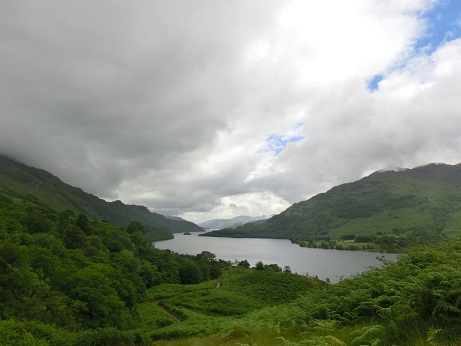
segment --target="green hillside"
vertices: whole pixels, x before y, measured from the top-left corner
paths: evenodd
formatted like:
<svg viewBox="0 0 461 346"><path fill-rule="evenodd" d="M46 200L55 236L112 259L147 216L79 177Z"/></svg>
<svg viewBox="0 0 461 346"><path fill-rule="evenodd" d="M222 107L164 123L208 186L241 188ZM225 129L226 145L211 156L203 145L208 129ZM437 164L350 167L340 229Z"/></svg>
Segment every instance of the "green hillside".
<svg viewBox="0 0 461 346"><path fill-rule="evenodd" d="M173 233L192 232L204 231L203 229L191 222L178 219L169 219L162 215L151 212L144 206L132 205L125 205L120 201L108 202L65 183L55 176L43 170L27 166L1 154L0 156L0 192L4 192L9 195L27 199L34 202L45 205L58 212L69 210L86 215L96 220L105 220L115 225L125 226L134 221L147 225L166 229Z"/></svg>
<svg viewBox="0 0 461 346"><path fill-rule="evenodd" d="M0 345L72 346L77 345L214 345L380 345L435 345L452 346L460 344L461 290L461 243L456 241L411 249L395 263L382 260L382 268L371 268L362 274L330 284L311 277L294 274L275 265L259 262L252 269L246 259L236 264L217 259L214 254L204 251L197 255L180 255L173 252L156 249L149 237L150 230L139 222L132 222L127 226L117 226L66 210L59 212L46 206L13 177L29 171L27 179L35 179L32 188L38 184L51 190L55 178L42 171L13 169L18 164L13 162L10 166L10 182L18 184L2 186L0 190ZM443 184L456 184L457 174L444 175ZM430 196L436 200L444 200L445 193L435 193L436 188ZM45 198L58 197L39 189Z"/></svg>
<svg viewBox="0 0 461 346"><path fill-rule="evenodd" d="M261 223L245 225L234 230L224 230L211 232L206 235L215 236L286 238L307 246L351 248L350 244L365 244L370 249L393 251L404 249L412 245L429 243L444 239L457 238L461 233L461 165L432 164L408 170L376 172L358 181L337 186L327 192L315 196L308 200L297 203L281 213Z"/></svg>

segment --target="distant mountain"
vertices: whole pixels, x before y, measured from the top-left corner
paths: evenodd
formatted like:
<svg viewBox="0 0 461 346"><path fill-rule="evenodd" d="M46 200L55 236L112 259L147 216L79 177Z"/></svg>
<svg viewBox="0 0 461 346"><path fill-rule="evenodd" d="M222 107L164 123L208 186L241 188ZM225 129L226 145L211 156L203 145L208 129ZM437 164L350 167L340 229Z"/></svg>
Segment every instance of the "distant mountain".
<svg viewBox="0 0 461 346"><path fill-rule="evenodd" d="M124 226L133 221L137 221L150 226L164 228L173 233L192 232L204 231L194 223L181 219L171 219L159 214L151 212L145 206L133 205L126 205L120 201L108 202L93 195L85 192L81 189L68 185L52 174L44 170L28 166L4 155L0 155L0 191L12 196L31 200L36 203L45 205L57 211L71 210L75 212L84 214L96 220L105 220L115 225Z"/></svg>
<svg viewBox="0 0 461 346"><path fill-rule="evenodd" d="M268 219L271 216L263 215L261 216L238 216L233 218L227 219L215 219L209 220L199 224L200 227L207 229L214 229L231 228L235 228L242 225Z"/></svg>
<svg viewBox="0 0 461 346"><path fill-rule="evenodd" d="M281 213L261 223L244 225L233 230L214 231L206 235L215 236L285 238L295 240L329 239L343 237L363 237L375 242L385 241L396 242L401 241L404 247L413 243L425 243L458 237L461 233L461 165L430 164L412 169L395 169L378 171L358 181L337 186L308 200L297 203Z"/></svg>

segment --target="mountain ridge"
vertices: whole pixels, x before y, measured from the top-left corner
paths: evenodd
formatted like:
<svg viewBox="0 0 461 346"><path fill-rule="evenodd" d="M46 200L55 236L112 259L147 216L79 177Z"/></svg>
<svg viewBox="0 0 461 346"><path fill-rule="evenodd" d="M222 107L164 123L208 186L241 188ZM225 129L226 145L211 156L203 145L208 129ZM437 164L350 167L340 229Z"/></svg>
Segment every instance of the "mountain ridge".
<svg viewBox="0 0 461 346"><path fill-rule="evenodd" d="M386 249L404 248L413 245L457 237L461 232L461 164L454 165L440 164L429 164L411 169L377 171L357 181L336 186L307 200L295 203L284 211L259 224L249 224L239 227L235 230L226 230L210 232L203 235L217 236L272 238L285 238L302 244L319 240L330 242L349 236L367 238L369 242L378 243L388 242Z"/></svg>
<svg viewBox="0 0 461 346"><path fill-rule="evenodd" d="M98 221L105 220L115 225L126 226L131 222L137 221L150 226L163 228L168 230L172 233L191 232L200 232L204 230L190 221L170 219L160 214L152 212L145 206L125 204L119 200L108 202L77 187L71 186L52 174L42 169L29 166L16 160L12 157L0 154L0 191L15 196L32 200L37 203L45 205L57 211L71 210L78 213L82 213Z"/></svg>
<svg viewBox="0 0 461 346"><path fill-rule="evenodd" d="M272 216L268 215L252 216L240 215L235 217L226 219L214 219L208 220L198 224L201 227L205 229L212 229L231 228L235 228L244 224L249 223L257 222L261 220L265 220Z"/></svg>

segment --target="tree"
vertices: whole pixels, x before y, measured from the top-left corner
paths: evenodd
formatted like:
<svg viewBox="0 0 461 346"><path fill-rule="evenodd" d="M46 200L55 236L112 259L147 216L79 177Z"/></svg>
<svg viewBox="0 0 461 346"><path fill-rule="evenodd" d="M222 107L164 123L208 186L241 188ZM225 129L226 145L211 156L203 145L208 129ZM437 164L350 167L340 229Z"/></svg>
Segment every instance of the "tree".
<svg viewBox="0 0 461 346"><path fill-rule="evenodd" d="M199 260L203 260L208 263L212 263L216 261L216 255L208 251L202 251L200 254L196 255L196 258Z"/></svg>
<svg viewBox="0 0 461 346"><path fill-rule="evenodd" d="M33 208L29 210L29 211L27 216L25 220L25 224L30 233L49 232L52 226L52 222L48 218L46 214L41 210L37 208Z"/></svg>
<svg viewBox="0 0 461 346"><path fill-rule="evenodd" d="M78 226L81 230L85 232L85 234L90 235L92 232L88 218L83 214L79 214L76 221L76 226Z"/></svg>
<svg viewBox="0 0 461 346"><path fill-rule="evenodd" d="M264 269L264 265L262 261L258 261L255 266L256 270L262 270Z"/></svg>
<svg viewBox="0 0 461 346"><path fill-rule="evenodd" d="M68 224L72 220L75 218L75 214L73 211L69 210L66 210L58 214L58 217L61 224Z"/></svg>
<svg viewBox="0 0 461 346"><path fill-rule="evenodd" d="M50 288L48 284L41 280L40 276L35 273L31 267L29 260L30 254L28 247L17 245L8 240L0 244L0 315L3 319L5 316L10 317L33 318L45 311L44 298L49 294Z"/></svg>
<svg viewBox="0 0 461 346"><path fill-rule="evenodd" d="M141 266L139 275L143 280L146 287L147 288L149 288L155 285L160 283L160 275L156 266L149 262L145 260L141 260Z"/></svg>
<svg viewBox="0 0 461 346"><path fill-rule="evenodd" d="M202 280L202 275L200 270L198 266L194 262L190 260L186 260L184 264L180 267L179 272L180 282L183 284L193 284L200 283Z"/></svg>
<svg viewBox="0 0 461 346"><path fill-rule="evenodd" d="M133 221L135 222L132 222L128 225L127 230L128 233L132 234L135 232L139 231L143 233L145 233L145 228L143 224L137 221Z"/></svg>
<svg viewBox="0 0 461 346"><path fill-rule="evenodd" d="M81 323L86 327L91 328L95 328L107 326L117 326L122 322L121 311L125 304L120 298L115 288L117 281L111 280L111 276L117 276L113 268L104 264L93 264L78 271L70 276L68 285L69 291L69 296L74 300L71 304L74 311L78 314Z"/></svg>
<svg viewBox="0 0 461 346"><path fill-rule="evenodd" d="M241 261L238 264L239 267L248 268L250 268L250 264L246 259Z"/></svg>
<svg viewBox="0 0 461 346"><path fill-rule="evenodd" d="M63 240L66 247L66 248L71 249L75 249L84 246L85 240L85 235L84 231L80 228L74 225L70 225L61 232L61 236Z"/></svg>
<svg viewBox="0 0 461 346"><path fill-rule="evenodd" d="M272 270L278 272L282 272L282 268L276 264L271 264L267 265L264 265L264 268L262 269L268 270Z"/></svg>
<svg viewBox="0 0 461 346"><path fill-rule="evenodd" d="M215 279L219 278L222 274L222 271L219 262L215 262L210 268L210 279Z"/></svg>
<svg viewBox="0 0 461 346"><path fill-rule="evenodd" d="M287 273L291 273L291 269L290 266L285 266L283 270L283 272Z"/></svg>

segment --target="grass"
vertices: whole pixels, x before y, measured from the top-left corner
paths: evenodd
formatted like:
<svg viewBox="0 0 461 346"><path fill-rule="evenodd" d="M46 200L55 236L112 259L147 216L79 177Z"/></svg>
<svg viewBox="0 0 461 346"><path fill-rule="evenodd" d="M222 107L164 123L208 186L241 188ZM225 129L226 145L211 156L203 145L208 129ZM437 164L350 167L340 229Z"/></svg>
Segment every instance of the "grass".
<svg viewBox="0 0 461 346"><path fill-rule="evenodd" d="M137 309L139 318L142 322L142 326L146 328L159 328L167 326L176 322L165 310L165 309L161 307L157 304L153 302L145 302L139 304Z"/></svg>
<svg viewBox="0 0 461 346"><path fill-rule="evenodd" d="M402 210L394 212L388 211L383 211L364 218L350 220L340 226L328 231L332 234L338 235L340 236L349 234L364 235L375 235L378 231L384 234L393 235L393 229L407 229L420 226L426 226L432 222L432 217L428 210L415 210L411 208L403 208Z"/></svg>
<svg viewBox="0 0 461 346"><path fill-rule="evenodd" d="M387 340L387 334L382 326L375 324L359 324L352 326L326 328L322 325L324 321L315 321L311 326L294 324L289 327L281 327L277 325L267 326L262 329L252 330L244 326L237 324L232 324L228 333L224 335L220 334L212 335L195 336L171 340L158 340L153 344L157 345L184 346L216 346L220 345L259 346L289 346L302 345L323 346L370 345L390 345ZM455 341L448 341L440 342L436 341L437 337L437 330L422 331L416 328L407 328L406 333L407 345L418 346L451 346L460 345Z"/></svg>
<svg viewBox="0 0 461 346"><path fill-rule="evenodd" d="M218 285L208 284L183 286L183 295L179 286L164 285L151 290L151 297L158 297L160 292L173 288L170 295L163 302L167 308L183 313L184 320L152 332L155 345L282 345L286 346L303 345L415 345L420 346L442 345L447 346L458 345L461 337L455 314L448 309L444 318L430 313L440 303L427 299L427 284L434 285L433 290L439 299L449 299L454 295L459 296L458 283L461 279L459 268L459 247L443 245L438 247L424 247L405 256L397 263L390 264L382 269L375 269L353 278L344 280L334 285L326 285L314 280L304 287L305 278L278 272L250 270L232 268ZM245 303L246 309L233 315L227 315L229 307L245 297L244 302L253 301L253 305ZM290 299L283 299L283 293L291 289ZM222 306L224 310L216 312L216 306ZM429 316L424 314L425 309L429 311ZM276 294L266 293L278 290ZM291 280L291 285L283 286ZM265 287L262 291L258 286Z"/></svg>
<svg viewBox="0 0 461 346"><path fill-rule="evenodd" d="M169 298L171 298L177 295L183 295L187 293L201 291L207 291L211 289L216 287L220 281L220 279L212 280L193 285L171 284L163 284L153 287L146 291L147 297L148 300L153 301Z"/></svg>
<svg viewBox="0 0 461 346"><path fill-rule="evenodd" d="M142 324L146 327L156 324L160 321L169 320L169 325L153 331L151 336L156 340L169 339L182 339L202 334L216 336L208 340L209 344L222 344L223 340L238 338L258 330L263 331L281 319L288 320L292 318L295 310L302 314L298 307L283 308L283 304L294 300L299 296L319 286L319 281L301 276L268 270L259 271L240 268L232 268L223 275L222 280L214 280L195 285L162 284L148 289L147 296L150 303L143 303L143 313L139 313L142 321L149 312L155 315ZM193 344L197 339L193 338L185 344ZM174 321L173 315L179 320Z"/></svg>
<svg viewBox="0 0 461 346"><path fill-rule="evenodd" d="M460 239L461 231L461 210L458 210L452 214L450 219L449 219L447 227L444 229L443 233L450 239Z"/></svg>

